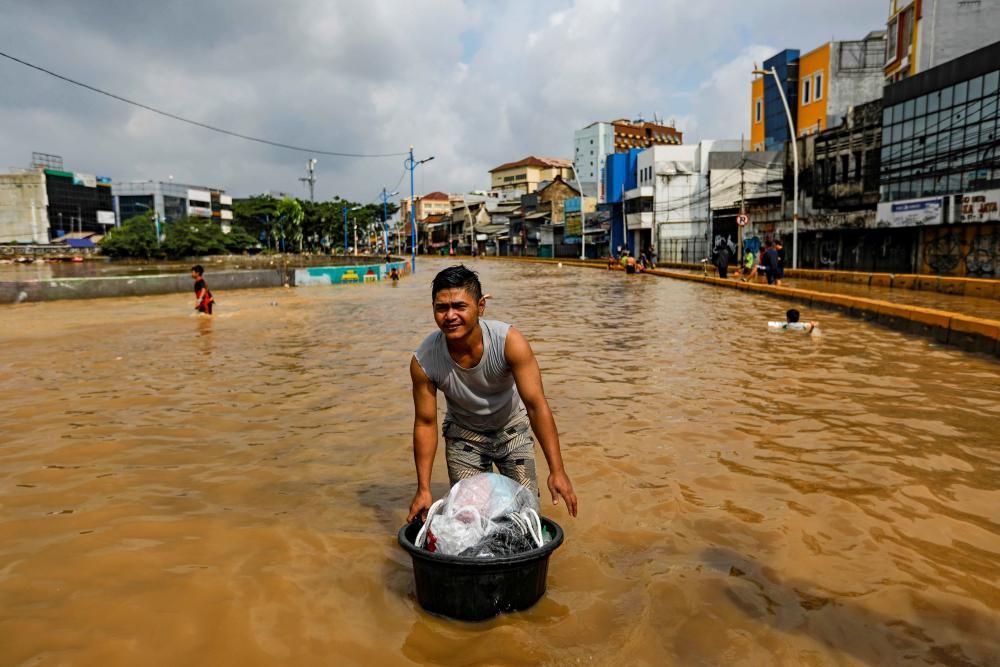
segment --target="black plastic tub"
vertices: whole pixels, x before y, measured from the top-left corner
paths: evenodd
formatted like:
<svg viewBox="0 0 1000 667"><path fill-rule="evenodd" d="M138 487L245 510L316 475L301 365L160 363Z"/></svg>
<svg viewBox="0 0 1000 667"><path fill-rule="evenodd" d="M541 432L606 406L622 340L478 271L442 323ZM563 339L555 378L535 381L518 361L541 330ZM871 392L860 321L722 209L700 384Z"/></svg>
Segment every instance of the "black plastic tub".
<svg viewBox="0 0 1000 667"><path fill-rule="evenodd" d="M398 533L399 544L412 556L418 603L427 611L456 619L472 621L484 620L506 612L524 610L535 604L545 592L549 557L563 542L564 532L556 522L541 517L542 526L555 537L541 547L521 554L494 558L469 558L441 555L416 547L414 541L422 526L419 520L403 526Z"/></svg>

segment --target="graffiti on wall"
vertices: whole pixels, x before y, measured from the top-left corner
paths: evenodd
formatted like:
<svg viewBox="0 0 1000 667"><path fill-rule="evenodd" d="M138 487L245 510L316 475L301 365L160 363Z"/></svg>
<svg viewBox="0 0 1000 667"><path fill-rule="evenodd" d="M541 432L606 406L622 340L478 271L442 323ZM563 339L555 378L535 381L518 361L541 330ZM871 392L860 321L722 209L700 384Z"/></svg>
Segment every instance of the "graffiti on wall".
<svg viewBox="0 0 1000 667"><path fill-rule="evenodd" d="M975 224L956 227L925 228L923 259L924 271L944 275L980 277L995 277L997 273L997 265L1000 260L1000 226L993 224Z"/></svg>

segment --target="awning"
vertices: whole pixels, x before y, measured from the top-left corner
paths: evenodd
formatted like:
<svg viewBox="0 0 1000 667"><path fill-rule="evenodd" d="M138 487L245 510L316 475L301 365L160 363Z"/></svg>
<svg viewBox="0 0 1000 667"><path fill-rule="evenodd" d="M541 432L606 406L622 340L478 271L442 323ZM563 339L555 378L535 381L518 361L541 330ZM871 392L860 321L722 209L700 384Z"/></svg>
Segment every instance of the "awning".
<svg viewBox="0 0 1000 667"><path fill-rule="evenodd" d="M89 239L66 239L65 241L66 245L72 248L94 248L95 244Z"/></svg>
<svg viewBox="0 0 1000 667"><path fill-rule="evenodd" d="M526 215L525 218L527 220L535 220L550 217L551 213L542 211L544 212L538 212Z"/></svg>

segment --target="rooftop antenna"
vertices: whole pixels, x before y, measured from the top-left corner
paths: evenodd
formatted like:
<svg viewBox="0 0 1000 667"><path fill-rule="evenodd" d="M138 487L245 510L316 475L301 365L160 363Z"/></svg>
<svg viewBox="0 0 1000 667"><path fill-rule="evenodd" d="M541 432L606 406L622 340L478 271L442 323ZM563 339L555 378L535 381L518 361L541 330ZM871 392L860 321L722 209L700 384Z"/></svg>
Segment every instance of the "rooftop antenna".
<svg viewBox="0 0 1000 667"><path fill-rule="evenodd" d="M308 184L309 187L310 201L314 201L314 186L316 181L315 174L315 166L317 162L316 158L312 158L307 161L307 167L308 177L300 177L298 180Z"/></svg>

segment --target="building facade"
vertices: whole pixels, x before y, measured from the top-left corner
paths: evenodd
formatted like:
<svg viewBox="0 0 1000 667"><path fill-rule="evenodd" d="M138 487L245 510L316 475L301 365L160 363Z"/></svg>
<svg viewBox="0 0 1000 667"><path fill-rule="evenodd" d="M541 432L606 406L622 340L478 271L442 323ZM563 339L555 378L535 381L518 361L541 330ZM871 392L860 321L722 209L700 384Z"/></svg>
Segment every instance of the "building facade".
<svg viewBox="0 0 1000 667"><path fill-rule="evenodd" d="M922 228L917 270L950 275L995 276L1000 258L1000 216L996 210L1000 201L1000 160L997 155L1000 116L1000 41L886 87L883 101L880 179L880 201L877 212L879 226L893 229Z"/></svg>
<svg viewBox="0 0 1000 667"><path fill-rule="evenodd" d="M36 168L0 176L0 243L24 243L45 244L70 234L75 234L77 238L102 235L115 225L114 206L111 191L111 178L49 168Z"/></svg>
<svg viewBox="0 0 1000 667"><path fill-rule="evenodd" d="M515 196L532 193L539 189L539 184L559 177L566 181L574 180L572 161L558 158L549 158L533 156L528 156L520 160L500 165L490 170L491 180L491 191L500 197Z"/></svg>
<svg viewBox="0 0 1000 667"><path fill-rule="evenodd" d="M709 207L710 223L709 251L725 244L735 256L741 235L746 245L754 252L764 240L782 237L782 206L784 201L785 151L771 151L757 152L714 150L708 154ZM751 222L741 230L736 217L742 213L748 215Z"/></svg>
<svg viewBox="0 0 1000 667"><path fill-rule="evenodd" d="M884 74L887 83L899 81L963 56L996 41L997 27L1000 23L1000 0L890 0L885 57Z"/></svg>
<svg viewBox="0 0 1000 667"><path fill-rule="evenodd" d="M215 220L225 227L229 225L233 218L232 205L232 196L226 195L223 189L149 180L115 183L111 189L117 203L117 213L119 224L131 218L153 211L160 221L168 223L187 217L201 217Z"/></svg>
<svg viewBox="0 0 1000 667"><path fill-rule="evenodd" d="M797 135L801 137L838 126L851 108L880 97L884 79L882 70L885 50L885 32L875 30L861 40L828 42L801 56L797 50L786 50L764 62L764 70L775 68L786 93ZM772 75L759 75L751 82L751 146L754 151L781 150L784 143L790 139L787 116L777 84Z"/></svg>
<svg viewBox="0 0 1000 667"><path fill-rule="evenodd" d="M603 122L596 122L582 129L576 131L574 137L574 164L583 190L586 196L594 197L603 202L606 198L604 187L604 176L607 156L615 152L614 133L614 127L611 123Z"/></svg>
<svg viewBox="0 0 1000 667"><path fill-rule="evenodd" d="M417 196L416 215L418 223L424 222L428 216L435 215L448 215L451 211L451 196L445 192L436 191L422 196ZM408 224L411 205L411 199L407 197L400 200L400 213L404 222Z"/></svg>
<svg viewBox="0 0 1000 667"><path fill-rule="evenodd" d="M581 186L586 196L595 197L600 204L608 202L608 196L604 189L607 157L612 154L644 149L656 145L680 145L684 136L675 127L641 120L618 119L614 121L594 123L576 132L574 138L575 147L574 162Z"/></svg>

